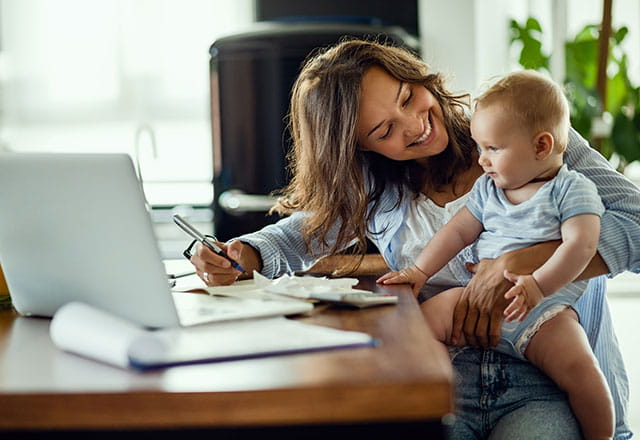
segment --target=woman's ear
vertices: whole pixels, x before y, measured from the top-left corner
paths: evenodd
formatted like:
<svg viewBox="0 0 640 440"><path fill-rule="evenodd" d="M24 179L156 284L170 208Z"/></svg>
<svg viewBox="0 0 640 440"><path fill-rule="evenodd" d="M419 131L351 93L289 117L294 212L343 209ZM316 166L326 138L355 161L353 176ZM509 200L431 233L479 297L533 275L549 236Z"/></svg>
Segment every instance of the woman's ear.
<svg viewBox="0 0 640 440"><path fill-rule="evenodd" d="M545 160L553 152L554 148L554 139L552 134L548 132L540 132L534 139L534 144L536 159L541 160Z"/></svg>

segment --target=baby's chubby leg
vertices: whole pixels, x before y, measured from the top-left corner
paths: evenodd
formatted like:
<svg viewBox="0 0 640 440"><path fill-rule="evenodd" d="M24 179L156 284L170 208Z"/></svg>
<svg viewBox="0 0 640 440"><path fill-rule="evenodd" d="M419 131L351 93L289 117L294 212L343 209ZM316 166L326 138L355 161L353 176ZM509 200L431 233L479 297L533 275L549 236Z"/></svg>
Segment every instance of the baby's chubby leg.
<svg viewBox="0 0 640 440"><path fill-rule="evenodd" d="M463 287L457 287L446 290L423 302L420 307L427 322L434 334L437 340L444 343L449 343L451 336L453 318L455 307L464 289ZM464 337L459 345L465 345Z"/></svg>
<svg viewBox="0 0 640 440"><path fill-rule="evenodd" d="M542 370L563 390L567 392L572 409L582 429L585 439L610 439L614 433L614 414L612 398L608 386L590 346L585 333L579 323L575 312L571 309L566 309L542 325L533 337L526 348L525 355L530 362Z"/></svg>

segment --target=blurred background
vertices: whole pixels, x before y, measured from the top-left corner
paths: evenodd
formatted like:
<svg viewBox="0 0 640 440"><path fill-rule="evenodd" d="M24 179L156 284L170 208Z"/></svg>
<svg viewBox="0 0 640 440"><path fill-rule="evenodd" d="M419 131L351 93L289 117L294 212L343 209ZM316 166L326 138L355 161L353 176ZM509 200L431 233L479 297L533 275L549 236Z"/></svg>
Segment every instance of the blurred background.
<svg viewBox="0 0 640 440"><path fill-rule="evenodd" d="M283 118L287 110L289 87L303 58L311 49L336 41L341 35L376 36L382 34L418 52L436 69L445 72L453 89L475 93L486 79L522 67L522 60L549 72L561 83L567 75L565 47L588 25L601 26L604 0L451 0L339 1L243 0L0 0L0 149L18 151L99 152L127 152L136 160L166 256L176 256L184 240L173 226L162 228L175 210L225 239L275 220L264 215L271 202L265 195L286 183L284 156L288 147ZM625 74L632 89L640 83L640 3L635 0L614 0L611 6L611 25L614 32L624 27L628 32L612 51L611 59L625 55ZM607 135L607 121L598 117L598 104L591 95L582 100L591 102L589 120L603 121ZM531 18L539 24L540 32L531 26ZM621 70L611 60L609 70ZM217 201L224 194L224 209ZM586 87L596 90L589 78Z"/></svg>
<svg viewBox="0 0 640 440"><path fill-rule="evenodd" d="M485 79L527 66L546 71L566 88L572 104L572 122L620 171L640 182L640 3L636 0L365 0L315 1L279 0L0 0L0 151L125 152L132 156L142 178L164 258L178 258L189 239L171 223L171 213L178 212L207 232L216 232L223 240L276 220L264 214L272 203L269 193L287 183L284 157L289 146L283 120L287 109L289 88L305 55L314 48L335 42L341 35L382 36L418 52L435 69L445 73L453 90L476 94ZM626 359L632 378L632 411L634 427L639 430L640 359L633 324L640 312L637 276L630 274L612 280L610 297Z"/></svg>

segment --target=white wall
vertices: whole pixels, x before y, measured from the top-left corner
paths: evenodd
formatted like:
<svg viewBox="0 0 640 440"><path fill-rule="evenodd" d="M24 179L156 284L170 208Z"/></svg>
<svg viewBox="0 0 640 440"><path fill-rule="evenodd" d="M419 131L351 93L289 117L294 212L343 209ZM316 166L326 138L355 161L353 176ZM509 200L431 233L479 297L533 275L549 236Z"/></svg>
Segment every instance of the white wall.
<svg viewBox="0 0 640 440"><path fill-rule="evenodd" d="M419 24L421 32L422 57L435 69L443 72L449 77L452 90L470 92L476 89L480 81L509 71L508 38L509 0L486 0L481 2L472 0L451 0L447 1L431 0L420 0L419 5Z"/></svg>
<svg viewBox="0 0 640 440"><path fill-rule="evenodd" d="M587 24L600 24L602 12L602 0L419 0L419 21L423 57L432 67L449 75L453 90L476 92L480 83L492 76L503 74L518 68L515 55L510 55L508 28L509 21L512 17L521 22L527 17L533 15L541 22L544 31L543 50L552 56L553 77L557 80L564 79L562 42L572 37ZM627 26L630 30L624 42L624 48L629 58L629 73L634 84L640 84L640 2L636 0L617 0L613 2L612 21L614 27Z"/></svg>

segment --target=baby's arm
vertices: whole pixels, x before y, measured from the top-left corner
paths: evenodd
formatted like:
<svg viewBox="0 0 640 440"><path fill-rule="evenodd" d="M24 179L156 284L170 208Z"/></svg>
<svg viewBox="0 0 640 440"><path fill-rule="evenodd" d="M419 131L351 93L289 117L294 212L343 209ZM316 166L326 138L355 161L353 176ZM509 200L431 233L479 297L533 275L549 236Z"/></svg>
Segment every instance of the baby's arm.
<svg viewBox="0 0 640 440"><path fill-rule="evenodd" d="M545 297L550 295L557 291L567 284L574 281L577 277L586 267L596 253L600 234L600 217L595 214L582 214L571 217L562 223L561 229L562 243L551 256L548 261L530 275L519 275L505 272L505 278L516 284L504 296L508 299L514 298L512 302L504 311L508 321L516 319L522 320L531 309Z"/></svg>
<svg viewBox="0 0 640 440"><path fill-rule="evenodd" d="M464 248L475 240L483 230L482 224L465 206L431 238L416 260L414 265L399 271L390 272L380 277L376 282L386 284L408 283L412 285L414 294L418 293L426 281L436 273Z"/></svg>

